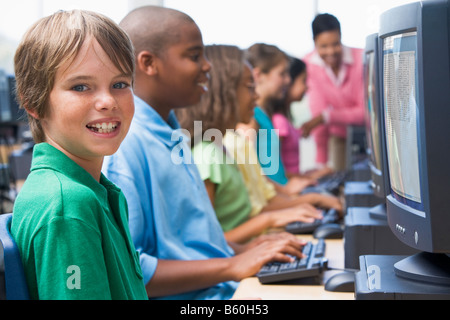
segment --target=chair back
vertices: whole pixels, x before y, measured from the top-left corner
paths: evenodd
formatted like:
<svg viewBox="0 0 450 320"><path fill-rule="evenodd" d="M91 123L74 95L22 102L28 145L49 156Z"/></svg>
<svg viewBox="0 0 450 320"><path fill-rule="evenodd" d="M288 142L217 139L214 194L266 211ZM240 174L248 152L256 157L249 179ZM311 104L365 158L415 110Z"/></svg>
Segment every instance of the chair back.
<svg viewBox="0 0 450 320"><path fill-rule="evenodd" d="M0 296L2 296L8 300L29 300L29 294L21 258L17 245L10 232L12 217L12 213L8 213L0 215L0 274L3 275L4 280L4 284L0 283L2 286L0 289Z"/></svg>

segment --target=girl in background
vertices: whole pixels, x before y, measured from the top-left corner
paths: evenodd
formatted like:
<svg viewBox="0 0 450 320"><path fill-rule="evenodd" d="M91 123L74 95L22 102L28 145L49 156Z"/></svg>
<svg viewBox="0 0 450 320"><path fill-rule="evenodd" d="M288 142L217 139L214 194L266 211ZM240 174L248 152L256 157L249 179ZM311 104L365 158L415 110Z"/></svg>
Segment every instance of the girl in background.
<svg viewBox="0 0 450 320"><path fill-rule="evenodd" d="M278 131L282 160L288 177L299 175L303 175L300 169L300 147L301 129L296 129L292 123L291 107L293 102L298 102L302 100L307 90L307 75L306 64L301 60L291 56L289 71L291 82L284 98L278 100L274 100L268 104L266 110L269 116L271 116L274 128ZM324 167L304 174L304 176L317 179L327 174L331 173L331 169Z"/></svg>
<svg viewBox="0 0 450 320"><path fill-rule="evenodd" d="M305 188L316 183L316 181L312 179L296 176L288 177L284 166L280 148L280 142L268 112L273 101L284 99L289 85L291 81L289 75L289 66L290 58L281 50L277 46L261 43L257 43L246 49L246 58L253 67L253 74L256 85L256 91L258 95L257 106L254 113L254 117L248 125L240 125L242 129L248 132L256 132L256 147L259 161L265 173L275 184L278 191L292 195L298 194Z"/></svg>
<svg viewBox="0 0 450 320"><path fill-rule="evenodd" d="M252 116L256 95L254 89L254 83L250 66L245 62L242 50L234 46L216 45L205 47L205 53L212 66L208 83L209 89L199 104L188 108L176 110L181 126L189 131L193 147L192 153L217 215L228 241L244 243L261 234L270 228L283 227L287 224L294 221L311 221L321 217L318 210L308 204L300 204L295 207L261 213L251 217L252 208L248 193L240 171L228 150L224 147L222 139L228 129L234 129L239 120L243 122L249 122ZM194 121L201 121L201 130L194 130ZM193 134L202 134L200 137Z"/></svg>

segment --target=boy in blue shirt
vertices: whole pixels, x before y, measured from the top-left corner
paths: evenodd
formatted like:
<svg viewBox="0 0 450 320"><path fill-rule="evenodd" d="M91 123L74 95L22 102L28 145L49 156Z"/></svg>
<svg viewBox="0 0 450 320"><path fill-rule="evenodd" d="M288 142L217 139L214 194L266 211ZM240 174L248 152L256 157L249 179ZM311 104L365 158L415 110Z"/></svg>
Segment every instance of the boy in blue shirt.
<svg viewBox="0 0 450 320"><path fill-rule="evenodd" d="M105 160L103 172L123 190L128 201L130 214L130 229L136 248L140 253L140 260L148 295L155 298L176 299L228 299L232 297L239 281L243 278L256 274L263 265L272 260L287 261L292 259L285 254L301 256L301 248L304 243L291 236L284 234L275 240L268 236L248 245L245 252L239 253L243 248L227 243L195 164L192 160L189 147L180 148L179 124L172 110L197 103L205 91L210 64L204 57L202 35L196 23L184 13L163 7L147 6L132 11L120 24L130 36L136 50L135 115L129 133L117 153ZM178 157L180 151L188 154Z"/></svg>

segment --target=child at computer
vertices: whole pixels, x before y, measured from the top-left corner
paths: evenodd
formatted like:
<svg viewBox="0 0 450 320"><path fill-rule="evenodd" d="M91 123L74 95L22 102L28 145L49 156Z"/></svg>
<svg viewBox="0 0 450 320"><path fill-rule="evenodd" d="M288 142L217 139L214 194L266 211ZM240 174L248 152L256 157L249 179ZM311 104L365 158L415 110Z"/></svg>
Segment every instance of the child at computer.
<svg viewBox="0 0 450 320"><path fill-rule="evenodd" d="M319 212L309 204L303 203L280 210L269 211L251 217L252 206L246 186L239 168L228 154L229 152L223 143L223 138L227 130L232 132L239 120L246 123L250 121L255 104L256 96L251 68L245 61L243 51L237 47L228 45L205 46L205 54L212 66L208 83L209 90L203 97L199 103L191 107L177 110L177 115L181 126L189 131L193 148L192 153L199 170L220 223L225 233L227 240L242 243L246 242L271 228L283 227L290 222L299 221L313 222L315 218L320 218ZM201 130L195 130L195 121L200 121Z"/></svg>
<svg viewBox="0 0 450 320"><path fill-rule="evenodd" d="M292 261L291 257L285 255L302 256L301 250L304 242L290 235L265 237L244 247L231 243L227 243L195 164L191 158L190 148L181 148L184 144L178 121L173 110L198 103L207 88L208 76L211 66L204 56L202 35L195 21L184 13L173 9L155 6L144 6L129 13L119 24L129 35L136 49L135 115L128 134L116 153L105 159L103 172L123 190L128 201L131 233L136 248L140 253L140 261L148 295L156 299L228 299L232 297L240 279L254 275L269 261Z"/></svg>
<svg viewBox="0 0 450 320"><path fill-rule="evenodd" d="M279 191L289 194L297 194L310 185L312 185L318 182L313 179L295 176L289 178L286 174L280 150L280 143L279 138L273 126L272 120L267 114L268 105L273 99L283 99L290 83L290 79L288 71L289 67L289 57L280 49L276 46L263 43L255 43L246 50L246 58L253 67L253 73L256 85L256 91L258 95L257 106L254 110L254 116L249 124L241 124L240 128L249 132L257 132L255 144L257 149L259 161L266 175L272 180Z"/></svg>
<svg viewBox="0 0 450 320"><path fill-rule="evenodd" d="M11 232L17 243L23 261L30 297L36 299L147 299L138 256L131 239L128 226L126 200L121 191L100 173L104 156L115 152L126 135L134 113L132 89L134 70L134 52L130 40L123 30L109 18L92 12L75 10L58 12L35 23L24 36L15 54L15 68L18 99L27 112L30 126L35 142L31 171L18 196L14 206Z"/></svg>
<svg viewBox="0 0 450 320"><path fill-rule="evenodd" d="M285 96L281 99L275 100L268 104L266 110L273 123L274 127L278 132L280 140L282 160L288 176L297 175L300 173L299 148L300 135L298 130L292 126L291 103L295 101L301 101L306 91L306 66L304 62L292 56L291 58L289 69L289 73L291 81Z"/></svg>
<svg viewBox="0 0 450 320"><path fill-rule="evenodd" d="M235 128L227 128L226 133L223 139L223 143L227 151L227 155L233 158L238 167L243 179L248 192L252 209L250 217L263 212L296 207L299 204L307 203L323 209L334 209L341 213L343 208L339 198L328 194L309 192L302 194L288 195L276 188L262 172L262 168L258 161L257 153L251 139L246 138L245 134L240 128L242 124L246 124L251 117L241 115ZM287 104L287 100L292 101L300 99L305 91L304 78L304 67L300 64L296 63L290 67L291 78L295 79L291 84L285 99L279 101ZM243 100L242 87L238 87L237 90L228 84L228 91L236 90L239 109L248 110L246 106L253 102L257 97L255 94L252 99L248 98ZM320 171L318 170L307 174L314 174L316 178L325 173L325 170ZM220 92L219 87L226 93L226 83L221 86L216 85L214 90ZM215 94L215 101L221 101L218 97L227 96L223 92L220 94ZM227 113L225 113L229 108L223 112L217 121L220 123ZM216 65L223 69L222 64L217 61ZM211 113L206 109L209 117L211 117ZM254 105L250 104L252 112ZM180 109L181 113L187 112ZM235 112L240 116L241 112Z"/></svg>
<svg viewBox="0 0 450 320"><path fill-rule="evenodd" d="M290 57L289 74L291 81L284 97L280 99L274 99L268 102L265 110L272 121L274 128L278 130L278 134L280 141L281 157L288 177L299 175L305 175L312 178L318 179L332 172L331 168L325 167L309 171L305 173L300 171L300 148L299 144L301 136L301 130L294 127L292 120L291 107L294 102L298 102L302 100L307 90L306 79L307 72L305 63L300 58Z"/></svg>

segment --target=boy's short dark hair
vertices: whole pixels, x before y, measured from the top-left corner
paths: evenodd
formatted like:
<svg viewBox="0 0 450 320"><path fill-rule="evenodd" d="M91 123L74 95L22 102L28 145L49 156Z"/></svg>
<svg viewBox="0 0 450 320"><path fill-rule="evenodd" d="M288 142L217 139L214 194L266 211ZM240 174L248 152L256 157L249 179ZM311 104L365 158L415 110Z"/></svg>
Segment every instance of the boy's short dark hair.
<svg viewBox="0 0 450 320"><path fill-rule="evenodd" d="M137 8L128 13L119 24L127 33L130 37L135 48L136 56L142 51L148 50L161 58L168 48L180 41L180 26L185 23L197 24L190 16L183 12L175 9L153 5L149 5Z"/></svg>
<svg viewBox="0 0 450 320"><path fill-rule="evenodd" d="M320 14L316 16L312 23L313 40L314 39L315 40L318 35L323 32L330 31L339 31L339 33L341 33L341 29L339 20L333 15L326 13L324 14Z"/></svg>

